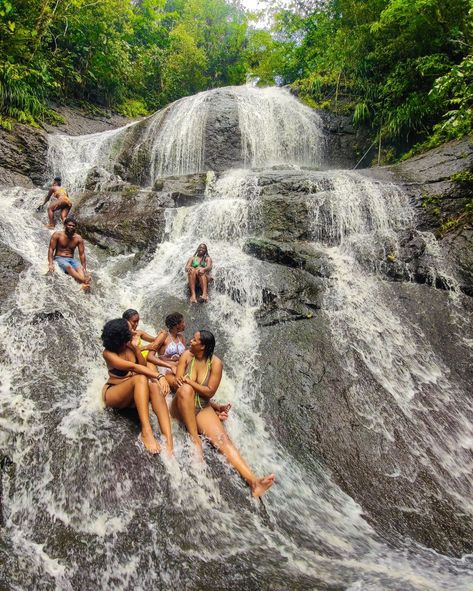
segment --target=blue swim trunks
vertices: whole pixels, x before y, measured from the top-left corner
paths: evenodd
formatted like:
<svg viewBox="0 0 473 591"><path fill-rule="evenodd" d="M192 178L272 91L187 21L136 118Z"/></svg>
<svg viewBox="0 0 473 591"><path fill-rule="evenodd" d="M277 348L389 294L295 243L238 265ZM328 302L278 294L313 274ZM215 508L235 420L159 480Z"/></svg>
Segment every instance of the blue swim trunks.
<svg viewBox="0 0 473 591"><path fill-rule="evenodd" d="M76 270L80 267L80 265L79 261L75 260L74 258L58 256L54 256L54 260L62 270L66 273L68 273L68 267L71 267Z"/></svg>

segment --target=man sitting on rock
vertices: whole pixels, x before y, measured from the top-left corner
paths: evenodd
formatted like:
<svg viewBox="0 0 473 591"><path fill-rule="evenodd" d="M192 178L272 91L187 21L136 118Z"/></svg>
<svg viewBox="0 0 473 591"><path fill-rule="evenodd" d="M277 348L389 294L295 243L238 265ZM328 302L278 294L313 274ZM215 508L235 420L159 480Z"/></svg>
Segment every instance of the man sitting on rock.
<svg viewBox="0 0 473 591"><path fill-rule="evenodd" d="M61 210L61 220L64 222L68 215L72 206L72 203L65 188L61 186L61 177L55 177L46 197L43 203L38 207L38 211L42 209L49 199L50 203L48 207L48 216L49 222L47 227L51 229L55 228L54 219L54 214L56 210Z"/></svg>
<svg viewBox="0 0 473 591"><path fill-rule="evenodd" d="M48 258L49 272L54 272L54 261L66 273L72 276L81 286L85 290L90 289L90 277L86 272L86 259L84 247L84 242L81 236L76 233L77 222L71 215L64 220L64 231L54 232L51 237L49 245ZM81 265L74 257L74 253L76 247L78 248Z"/></svg>

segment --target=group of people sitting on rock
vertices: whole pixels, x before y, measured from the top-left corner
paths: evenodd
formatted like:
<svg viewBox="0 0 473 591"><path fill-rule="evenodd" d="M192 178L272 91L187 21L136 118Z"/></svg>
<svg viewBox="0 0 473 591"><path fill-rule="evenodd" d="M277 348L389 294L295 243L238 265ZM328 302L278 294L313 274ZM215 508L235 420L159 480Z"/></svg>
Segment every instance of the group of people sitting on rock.
<svg viewBox="0 0 473 591"><path fill-rule="evenodd" d="M185 323L183 315L179 313L170 314L165 318L166 329L153 336L137 328L140 318L136 310L128 309L121 318L108 321L103 328L101 337L104 347L103 356L108 368L108 379L101 392L106 407L121 409L132 406L136 407L141 426L139 440L146 450L154 454L162 451L150 423L150 405L155 414L169 454L173 454L173 441L171 417L180 420L187 430L199 457L202 457L202 442L199 435L204 435L227 459L249 486L254 497L261 497L274 483L274 474L258 479L229 438L223 426L231 406L219 404L212 399L221 383L223 363L214 353L215 337L209 330L200 330L194 333L188 348L183 334ZM54 232L50 240L48 254L49 272L54 272L54 263L71 276L87 291L91 285L87 269L83 237L76 233L78 223L70 213L72 203L61 183L61 179L56 177L39 211L50 200L47 228L54 229L54 213L60 209L65 231ZM213 264L206 245L201 243L185 265L190 293L190 303L207 302L210 274ZM169 408L166 398L171 392L173 396ZM73 256L77 247L80 263ZM202 293L197 297L198 287Z"/></svg>
<svg viewBox="0 0 473 591"><path fill-rule="evenodd" d="M137 328L140 318L138 311L129 309L119 318L108 321L103 328L101 336L104 348L103 355L108 371L108 379L102 390L105 406L120 409L135 406L139 417L141 428L139 441L151 454L159 453L161 449L150 424L150 405L156 417L169 454L173 454L173 437L170 417L180 420L187 430L199 458L202 458L202 442L199 435L204 435L226 458L251 488L253 496L260 497L274 484L274 474L258 478L252 471L228 436L223 425L228 416L231 404L222 405L212 400L221 382L223 366L221 359L214 354L215 337L209 330L199 330L194 333L188 348L183 334L185 323L183 315L176 312L165 317L166 330L161 330L155 337ZM165 397L171 392L173 396L169 408Z"/></svg>
<svg viewBox="0 0 473 591"><path fill-rule="evenodd" d="M50 203L48 209L48 222L47 226L50 230L55 228L54 217L56 211L60 211L65 230L52 233L48 251L48 272L53 273L55 269L54 263L58 264L60 269L74 278L85 291L90 289L91 278L86 269L86 258L83 238L77 232L77 221L70 213L72 202L69 197L60 177L55 177L44 201L36 210L41 211L49 199ZM198 247L193 256L189 258L185 266L185 270L188 276L188 284L190 292L190 303L208 302L208 286L212 279L210 274L213 264L206 245L202 243ZM80 263L74 258L75 248L78 248ZM200 288L201 294L197 299L197 288Z"/></svg>

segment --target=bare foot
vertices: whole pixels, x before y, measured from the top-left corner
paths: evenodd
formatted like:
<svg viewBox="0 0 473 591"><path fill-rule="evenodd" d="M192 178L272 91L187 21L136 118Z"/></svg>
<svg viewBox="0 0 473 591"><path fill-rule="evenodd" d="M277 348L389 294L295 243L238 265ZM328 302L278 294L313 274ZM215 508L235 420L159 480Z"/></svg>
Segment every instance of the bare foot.
<svg viewBox="0 0 473 591"><path fill-rule="evenodd" d="M197 299L195 297L191 297L190 300L191 305L193 303L197 303Z"/></svg>
<svg viewBox="0 0 473 591"><path fill-rule="evenodd" d="M84 283L80 286L83 291L87 293L90 291L90 284L88 283Z"/></svg>
<svg viewBox="0 0 473 591"><path fill-rule="evenodd" d="M274 484L275 480L275 474L271 474L267 476L256 480L256 482L251 486L252 490L252 495L255 497L260 497L265 494L270 487Z"/></svg>
<svg viewBox="0 0 473 591"><path fill-rule="evenodd" d="M52 224L48 224L45 226L49 229L54 229L55 227L56 226Z"/></svg>
<svg viewBox="0 0 473 591"><path fill-rule="evenodd" d="M145 447L147 451L154 455L160 453L161 448L159 444L155 438L152 432L147 433L141 432L138 437L138 441Z"/></svg>
<svg viewBox="0 0 473 591"><path fill-rule="evenodd" d="M200 295L199 301L202 303L206 303L208 300L208 296L206 295L202 295L201 297Z"/></svg>

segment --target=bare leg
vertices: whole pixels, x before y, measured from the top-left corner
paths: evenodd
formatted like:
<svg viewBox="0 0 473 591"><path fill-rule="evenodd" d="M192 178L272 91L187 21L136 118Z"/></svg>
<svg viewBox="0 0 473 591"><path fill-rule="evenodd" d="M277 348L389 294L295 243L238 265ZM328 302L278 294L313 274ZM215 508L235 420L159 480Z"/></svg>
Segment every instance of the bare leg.
<svg viewBox="0 0 473 591"><path fill-rule="evenodd" d="M166 440L166 446L169 454L173 454L173 440L170 416L168 407L164 396L156 383L149 383L150 398L153 410L158 420L161 431Z"/></svg>
<svg viewBox="0 0 473 591"><path fill-rule="evenodd" d="M56 205L58 204L51 204L48 208L48 223L47 227L51 229L55 227L54 220L54 213L57 209Z"/></svg>
<svg viewBox="0 0 473 591"><path fill-rule="evenodd" d="M199 437L195 413L194 392L193 388L189 384L184 384L178 388L177 392L173 399L171 406L171 416L178 418L183 421L192 440L195 445L200 456L202 455L202 443Z"/></svg>
<svg viewBox="0 0 473 591"><path fill-rule="evenodd" d="M85 274L82 267L79 267L76 271L72 266L68 266L67 269L67 273L75 279L78 283L85 284L89 284L90 280Z"/></svg>
<svg viewBox="0 0 473 591"><path fill-rule="evenodd" d="M189 273L188 274L188 284L191 292L190 303L195 303L197 302L196 293L196 282L197 280L196 269L190 269Z"/></svg>
<svg viewBox="0 0 473 591"><path fill-rule="evenodd" d="M199 283L202 291L201 300L206 301L208 300L208 278L206 274L207 273L199 273L198 276Z"/></svg>
<svg viewBox="0 0 473 591"><path fill-rule="evenodd" d="M68 216L70 211L70 208L67 207L63 207L61 210L61 221L62 219L63 223Z"/></svg>
<svg viewBox="0 0 473 591"><path fill-rule="evenodd" d="M204 434L217 449L224 454L228 461L248 484L252 491L253 496L258 497L262 496L274 483L275 476L272 474L262 478L257 478L231 441L223 427L222 423L210 405L198 413L196 420L199 433Z"/></svg>
<svg viewBox="0 0 473 591"><path fill-rule="evenodd" d="M147 450L153 453L159 453L160 447L153 434L149 418L149 394L148 381L145 375L136 374L120 383L112 386L107 389L104 395L104 399L106 406L120 409L128 407L134 401L139 417L141 425L141 439Z"/></svg>

